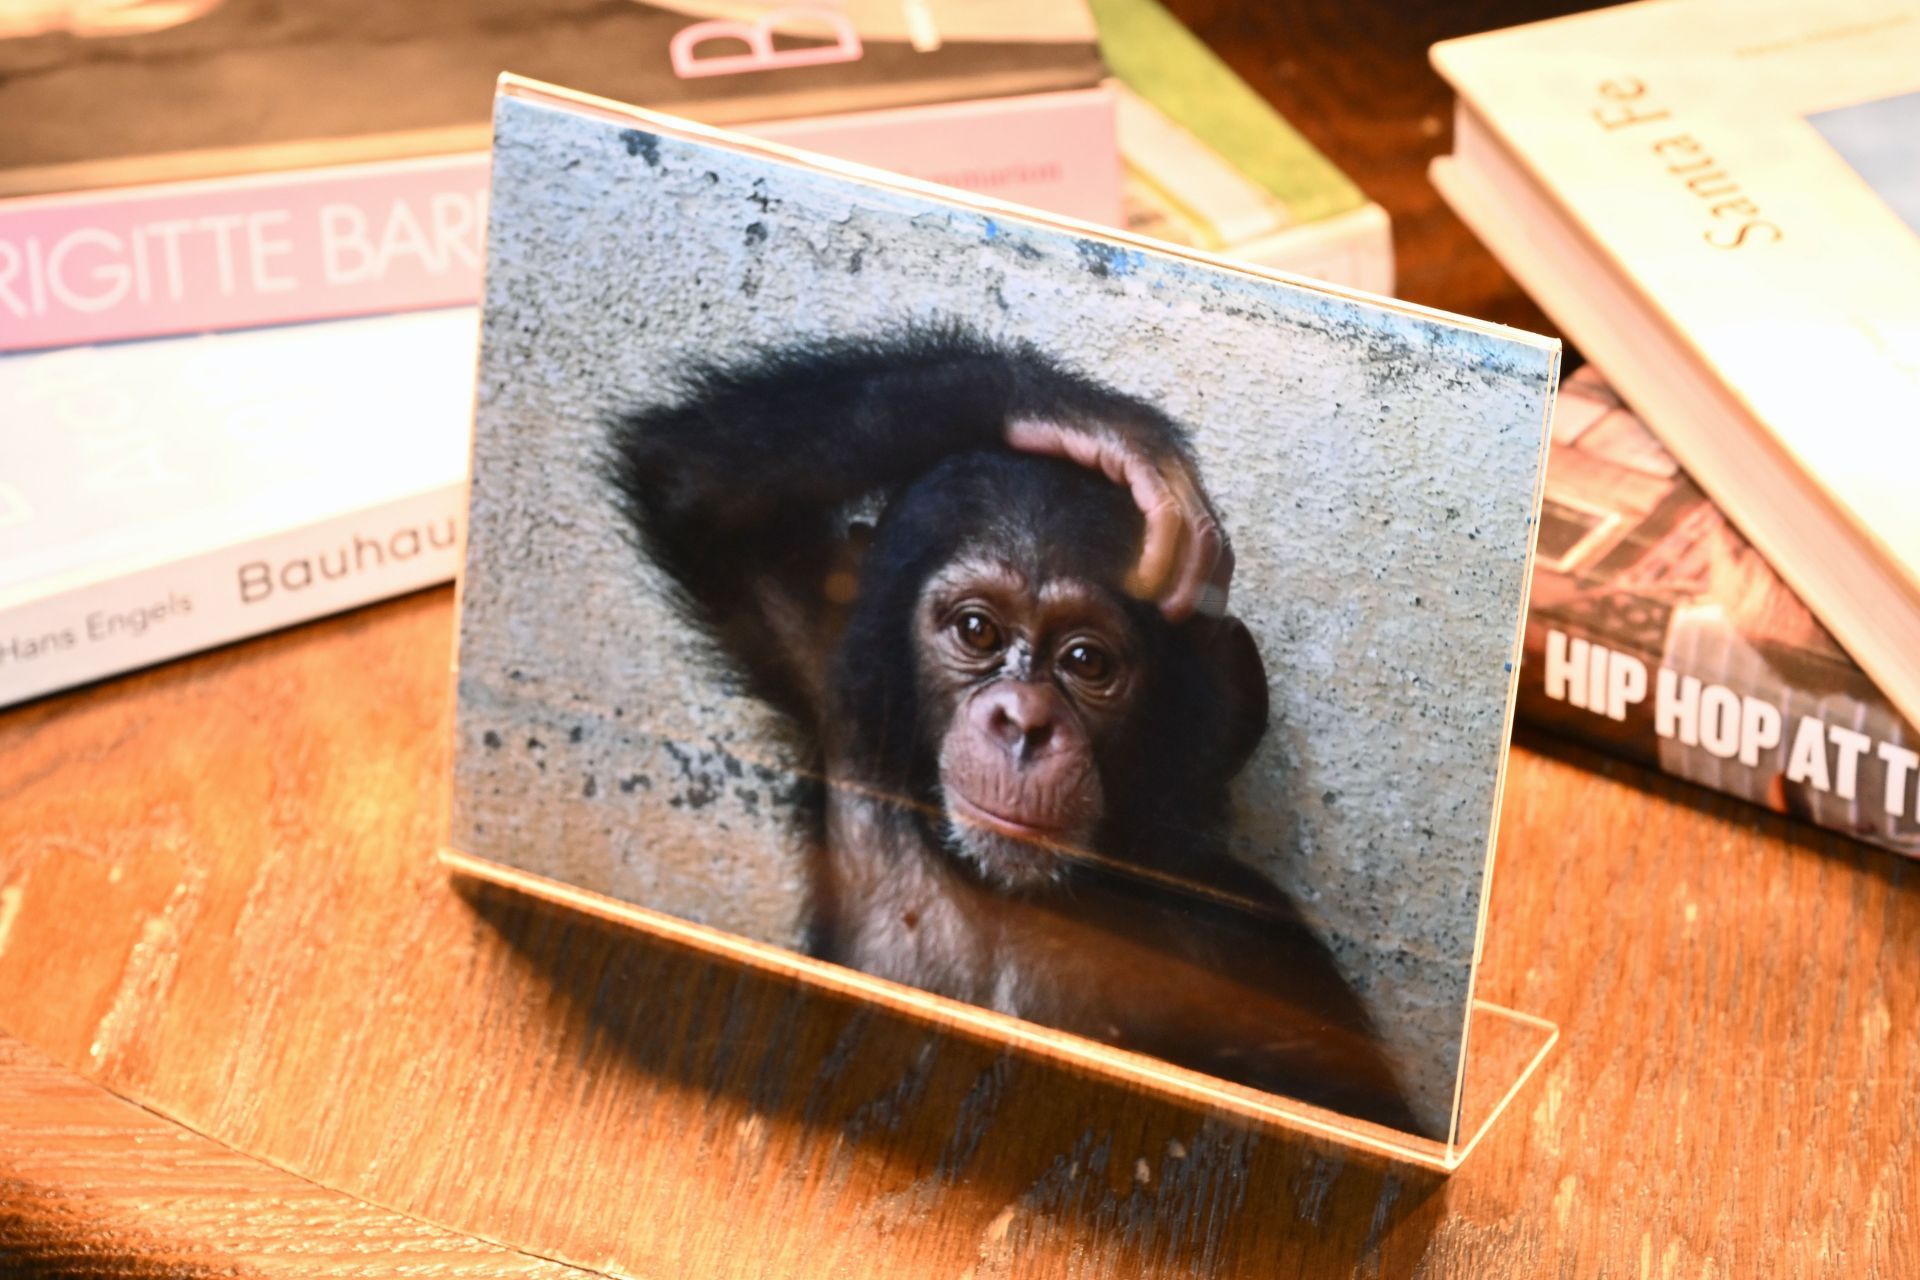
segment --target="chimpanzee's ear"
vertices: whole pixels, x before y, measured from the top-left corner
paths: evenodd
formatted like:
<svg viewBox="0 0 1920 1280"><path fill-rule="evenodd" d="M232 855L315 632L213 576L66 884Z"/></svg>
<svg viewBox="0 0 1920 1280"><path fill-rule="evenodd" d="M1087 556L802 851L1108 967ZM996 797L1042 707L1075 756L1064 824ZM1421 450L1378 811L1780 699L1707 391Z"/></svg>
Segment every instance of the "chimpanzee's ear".
<svg viewBox="0 0 1920 1280"><path fill-rule="evenodd" d="M1225 616L1216 620L1198 619L1192 624L1200 629L1196 637L1203 666L1215 688L1221 713L1221 777L1232 777L1246 764L1266 732L1269 714L1269 689L1263 661L1249 629L1237 617Z"/></svg>

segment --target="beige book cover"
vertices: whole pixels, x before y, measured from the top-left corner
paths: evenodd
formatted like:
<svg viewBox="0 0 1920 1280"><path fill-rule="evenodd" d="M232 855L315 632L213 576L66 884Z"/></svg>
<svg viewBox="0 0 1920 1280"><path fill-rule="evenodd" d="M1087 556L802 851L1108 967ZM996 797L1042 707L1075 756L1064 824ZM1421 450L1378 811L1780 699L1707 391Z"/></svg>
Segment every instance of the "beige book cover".
<svg viewBox="0 0 1920 1280"><path fill-rule="evenodd" d="M1910 716L1920 702L1920 505L1912 501L1920 447L1920 145L1920 6L1859 1L1818 7L1770 0L1672 0L1632 5L1437 45L1432 60L1462 96L1455 158L1436 175L1490 244L1609 375L1672 449Z"/></svg>

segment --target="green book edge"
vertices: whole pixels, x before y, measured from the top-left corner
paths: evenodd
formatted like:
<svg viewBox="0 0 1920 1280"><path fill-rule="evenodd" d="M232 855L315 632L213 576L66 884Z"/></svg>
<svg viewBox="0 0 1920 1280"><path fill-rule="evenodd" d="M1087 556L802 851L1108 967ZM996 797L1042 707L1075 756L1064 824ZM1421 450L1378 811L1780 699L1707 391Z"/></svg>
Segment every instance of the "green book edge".
<svg viewBox="0 0 1920 1280"><path fill-rule="evenodd" d="M1115 76L1168 117L1195 135L1247 178L1280 199L1301 222L1317 221L1367 204L1365 194L1176 18L1154 0L1090 0L1103 58Z"/></svg>

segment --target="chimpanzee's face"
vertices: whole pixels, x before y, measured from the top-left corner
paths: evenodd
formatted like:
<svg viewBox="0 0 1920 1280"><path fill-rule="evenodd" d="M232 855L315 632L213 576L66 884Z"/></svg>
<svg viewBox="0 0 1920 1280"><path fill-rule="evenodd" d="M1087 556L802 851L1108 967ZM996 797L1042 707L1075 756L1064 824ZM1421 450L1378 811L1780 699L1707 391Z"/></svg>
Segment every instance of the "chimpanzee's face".
<svg viewBox="0 0 1920 1280"><path fill-rule="evenodd" d="M1123 735L1144 684L1144 647L1135 625L1111 587L1082 578L1050 576L986 552L957 557L930 580L920 597L914 627L923 741L938 763L939 796L949 849L969 861L987 881L1015 890L1057 879L1071 855L1085 855L1108 809L1104 762Z"/></svg>

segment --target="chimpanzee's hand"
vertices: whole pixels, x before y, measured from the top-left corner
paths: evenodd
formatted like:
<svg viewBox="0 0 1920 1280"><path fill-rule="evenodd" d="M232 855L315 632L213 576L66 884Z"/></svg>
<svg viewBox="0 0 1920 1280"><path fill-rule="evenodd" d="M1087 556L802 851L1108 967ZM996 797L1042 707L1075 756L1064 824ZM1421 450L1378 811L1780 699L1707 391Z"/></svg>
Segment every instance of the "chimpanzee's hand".
<svg viewBox="0 0 1920 1280"><path fill-rule="evenodd" d="M1008 424L1005 437L1009 446L1025 453L1060 457L1101 473L1127 488L1146 521L1141 554L1126 587L1138 598L1156 602L1167 619L1179 623L1196 612L1215 617L1224 616L1235 558L1225 533L1199 485L1190 461L1176 450L1149 453L1142 443L1114 432L1048 421L1021 419Z"/></svg>

